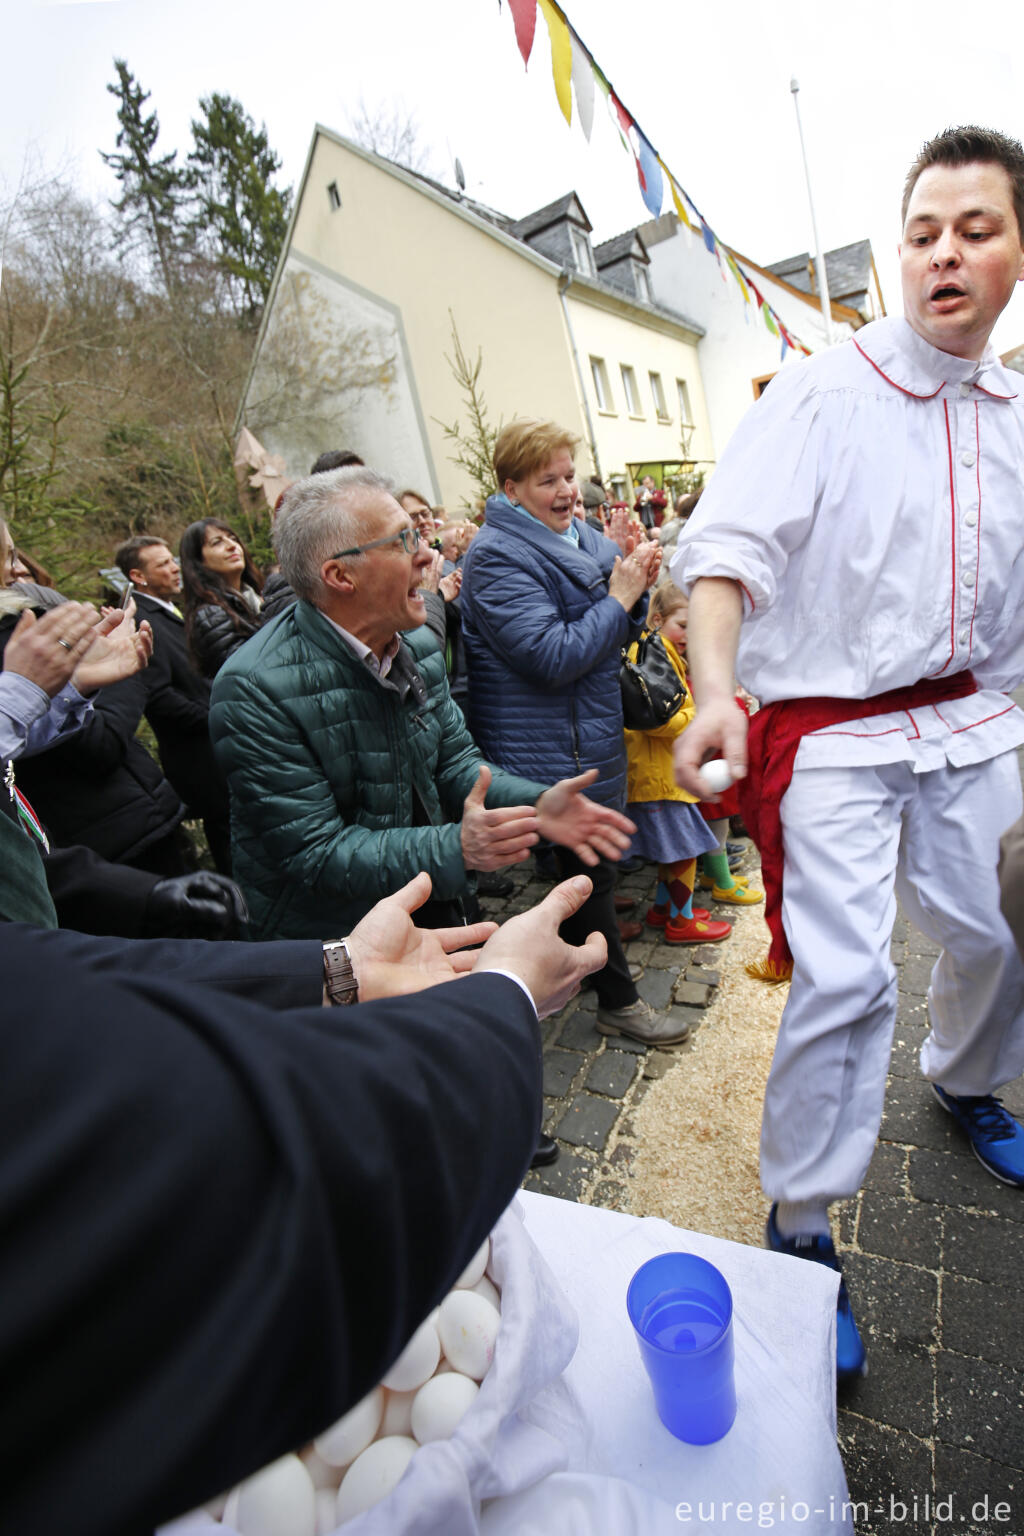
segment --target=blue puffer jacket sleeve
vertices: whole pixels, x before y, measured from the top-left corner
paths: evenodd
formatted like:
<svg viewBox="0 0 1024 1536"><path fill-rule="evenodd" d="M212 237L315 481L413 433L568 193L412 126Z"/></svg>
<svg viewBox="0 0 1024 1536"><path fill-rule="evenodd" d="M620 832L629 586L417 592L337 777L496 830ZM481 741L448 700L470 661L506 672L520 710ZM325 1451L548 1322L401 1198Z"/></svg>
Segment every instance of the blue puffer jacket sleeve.
<svg viewBox="0 0 1024 1536"><path fill-rule="evenodd" d="M488 502L486 523L466 554L462 589L463 627L469 675L469 715L474 735L486 757L511 771L550 781L596 767L601 777L588 793L605 804L619 805L625 800L625 762L618 676L621 648L633 637L644 603L630 616L607 592L607 579L617 551L612 542L582 526L579 549L497 497Z"/></svg>

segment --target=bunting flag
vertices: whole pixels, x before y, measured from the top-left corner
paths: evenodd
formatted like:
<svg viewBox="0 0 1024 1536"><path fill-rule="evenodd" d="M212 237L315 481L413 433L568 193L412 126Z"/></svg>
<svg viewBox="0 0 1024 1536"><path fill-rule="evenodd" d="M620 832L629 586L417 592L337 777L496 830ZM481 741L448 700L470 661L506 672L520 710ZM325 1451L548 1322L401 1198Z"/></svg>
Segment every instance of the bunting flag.
<svg viewBox="0 0 1024 1536"><path fill-rule="evenodd" d="M558 105L571 126L573 91L581 128L589 143L593 121L595 84L604 96L624 147L633 155L642 199L654 218L661 214L666 180L678 219L689 231L700 235L708 252L716 257L723 281L727 281L726 267L735 280L745 304L758 312L769 332L781 340L783 358L789 348L809 357L810 349L784 326L783 322L727 247L723 246L708 222L654 149L633 116L629 113L594 57L573 28L557 0L508 0L518 48L527 67L533 48L538 6L543 13L551 41L552 73Z"/></svg>
<svg viewBox="0 0 1024 1536"><path fill-rule="evenodd" d="M537 0L508 0L509 8L512 14L517 44L525 66L527 68L535 34Z"/></svg>
<svg viewBox="0 0 1024 1536"><path fill-rule="evenodd" d="M551 47L552 71L557 99L567 123L571 124L572 103L571 84L573 58L569 27L562 12L551 0L536 0L543 14L549 31Z"/></svg>
<svg viewBox="0 0 1024 1536"><path fill-rule="evenodd" d="M595 77L585 50L574 33L570 30L570 39L572 51L572 83L576 98L578 118L585 137L589 143L592 129L594 106L594 89Z"/></svg>
<svg viewBox="0 0 1024 1536"><path fill-rule="evenodd" d="M654 218L660 217L663 199L663 184L659 160L657 155L642 132L636 128L639 149L637 157L638 174L640 178L642 196L646 205Z"/></svg>
<svg viewBox="0 0 1024 1536"><path fill-rule="evenodd" d="M669 183L670 188L677 216L686 227L692 230L692 225L687 215L684 201L679 189L663 161L659 159L659 164Z"/></svg>

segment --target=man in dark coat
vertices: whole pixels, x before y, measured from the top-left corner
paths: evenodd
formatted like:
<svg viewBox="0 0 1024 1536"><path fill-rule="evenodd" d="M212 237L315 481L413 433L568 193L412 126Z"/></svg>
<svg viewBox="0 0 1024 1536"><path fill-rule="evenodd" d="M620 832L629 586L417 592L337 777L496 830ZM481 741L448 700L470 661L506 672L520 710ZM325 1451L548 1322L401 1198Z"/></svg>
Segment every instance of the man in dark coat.
<svg viewBox="0 0 1024 1536"><path fill-rule="evenodd" d="M325 1429L379 1381L416 1327L448 1290L513 1196L528 1166L540 1123L541 1083L537 1012L560 1007L604 956L600 937L575 950L557 939L557 926L586 895L587 881L560 886L535 911L513 919L483 946L472 975L437 987L414 967L415 996L377 996L340 1014L320 1006L318 966L304 1006L276 1013L262 1000L225 991L209 972L237 950L250 981L275 951L320 953L320 945L124 944L0 923L5 1008L0 1028L0 1098L5 1154L0 1161L0 1295L0 1430L6 1468L0 1486L0 1529L25 1533L139 1536L208 1498ZM438 941L409 922L409 909L429 888L424 876L384 904L414 944ZM352 933L356 980L386 958L377 939L361 952Z"/></svg>
<svg viewBox="0 0 1024 1536"><path fill-rule="evenodd" d="M155 641L152 659L144 677L146 717L155 735L164 774L191 811L201 818L217 870L230 875L230 827L227 789L213 754L208 727L210 684L191 664L187 650L183 617L174 602L182 588L180 568L167 543L152 536L138 536L121 545L115 556L116 563L134 587L138 617L150 622Z"/></svg>

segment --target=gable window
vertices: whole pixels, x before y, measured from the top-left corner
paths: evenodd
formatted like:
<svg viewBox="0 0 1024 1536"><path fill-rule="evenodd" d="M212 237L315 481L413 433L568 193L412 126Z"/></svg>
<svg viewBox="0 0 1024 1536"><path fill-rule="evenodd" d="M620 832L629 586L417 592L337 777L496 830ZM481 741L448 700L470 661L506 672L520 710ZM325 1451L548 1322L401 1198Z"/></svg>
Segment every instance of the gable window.
<svg viewBox="0 0 1024 1536"><path fill-rule="evenodd" d="M594 276L595 270L592 252L586 235L578 229L570 226L570 238L574 264L579 271L587 275Z"/></svg>
<svg viewBox="0 0 1024 1536"><path fill-rule="evenodd" d="M619 366L629 415L640 418L643 414L635 372L631 365L623 364Z"/></svg>
<svg viewBox="0 0 1024 1536"><path fill-rule="evenodd" d="M642 300L653 304L654 298L649 273L646 267L638 264L635 268L638 295Z"/></svg>
<svg viewBox="0 0 1024 1536"><path fill-rule="evenodd" d="M340 209L342 205L339 190L336 182L333 181L327 185L327 191L330 207L332 212Z"/></svg>
<svg viewBox="0 0 1024 1536"><path fill-rule="evenodd" d="M591 356L590 361L596 399L599 411L614 413L614 408L607 371L604 359Z"/></svg>
<svg viewBox="0 0 1024 1536"><path fill-rule="evenodd" d="M667 409L662 381L660 374L650 370L649 379L655 413L659 421L666 421L670 419Z"/></svg>

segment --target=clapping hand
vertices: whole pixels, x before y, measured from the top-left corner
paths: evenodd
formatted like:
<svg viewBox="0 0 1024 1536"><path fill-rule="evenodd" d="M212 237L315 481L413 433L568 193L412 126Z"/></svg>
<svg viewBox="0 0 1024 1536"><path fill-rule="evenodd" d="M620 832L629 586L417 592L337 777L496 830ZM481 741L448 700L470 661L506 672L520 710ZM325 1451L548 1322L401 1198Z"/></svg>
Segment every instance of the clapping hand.
<svg viewBox="0 0 1024 1536"><path fill-rule="evenodd" d="M38 618L29 609L22 612L8 640L3 657L3 669L25 677L52 698L68 683L87 652L96 641L100 619L94 608L85 603L67 602L59 605Z"/></svg>
<svg viewBox="0 0 1024 1536"><path fill-rule="evenodd" d="M72 680L79 693L88 694L104 686L133 675L147 666L153 651L153 634L148 621L143 621L137 630L134 622L135 604L133 599L126 610L105 608L95 628L93 641L88 649L88 653L75 670Z"/></svg>

